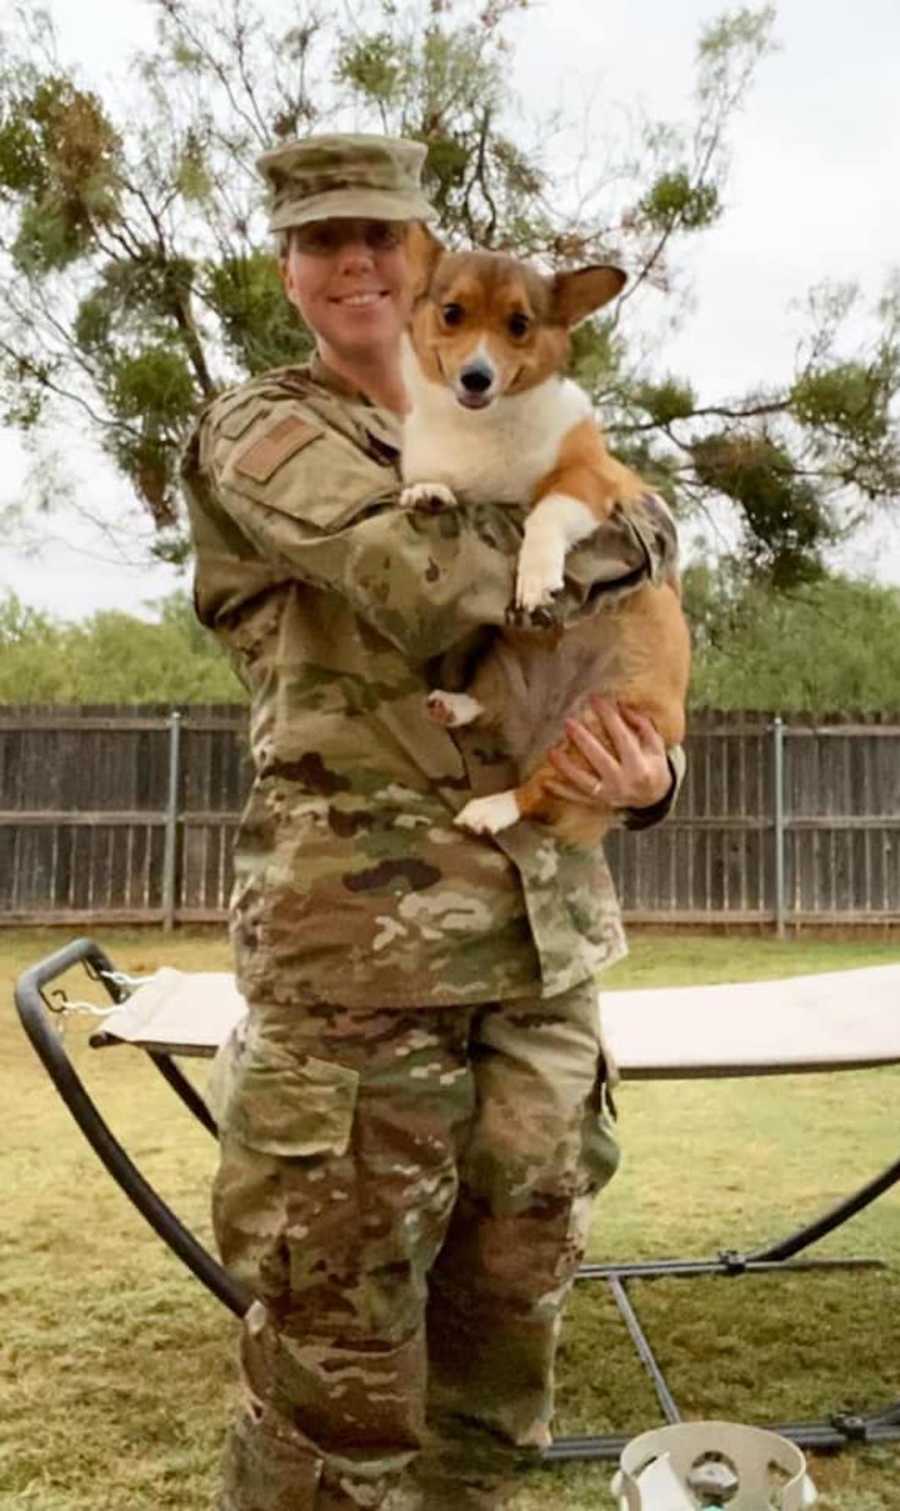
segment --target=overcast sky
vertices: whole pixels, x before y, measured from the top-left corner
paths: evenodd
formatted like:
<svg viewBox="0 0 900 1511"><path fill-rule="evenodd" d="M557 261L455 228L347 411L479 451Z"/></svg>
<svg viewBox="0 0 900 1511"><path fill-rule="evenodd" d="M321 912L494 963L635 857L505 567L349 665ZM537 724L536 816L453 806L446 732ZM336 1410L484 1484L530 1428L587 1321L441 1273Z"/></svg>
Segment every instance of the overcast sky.
<svg viewBox="0 0 900 1511"><path fill-rule="evenodd" d="M726 213L720 225L703 235L679 263L691 273L696 310L659 355L660 370L688 375L708 403L789 374L802 321L794 307L820 279L859 279L871 302L878 297L890 269L900 263L900 199L897 164L900 153L900 3L896 0L859 0L851 7L829 0L781 0L776 31L782 49L762 63L750 100L734 126ZM516 19L512 82L524 99L542 107L559 100L594 101L594 119L602 127L605 112L641 103L655 119L688 118L698 31L725 7L709 0L546 0ZM0 588L12 586L23 600L73 618L106 606L133 609L168 592L179 580L170 569L129 570L112 556L70 549L56 537L78 531L50 520L47 545L36 562L8 552L0 567ZM60 33L62 58L77 60L92 81L120 78L130 52L153 39L152 7L143 0L49 0ZM843 560L843 565L900 584L900 529L883 520ZM93 513L112 513L128 506L115 479L84 454L76 464L80 502ZM0 435L0 503L14 497L26 469L16 437ZM0 29L12 13L12 0L0 0Z"/></svg>

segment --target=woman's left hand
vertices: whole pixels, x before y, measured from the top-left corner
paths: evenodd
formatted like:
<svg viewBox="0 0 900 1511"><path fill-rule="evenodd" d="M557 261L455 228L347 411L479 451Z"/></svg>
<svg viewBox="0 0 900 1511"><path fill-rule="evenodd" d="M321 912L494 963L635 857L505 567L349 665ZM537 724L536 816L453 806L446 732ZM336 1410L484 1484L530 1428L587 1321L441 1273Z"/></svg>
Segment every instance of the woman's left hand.
<svg viewBox="0 0 900 1511"><path fill-rule="evenodd" d="M666 796L672 783L672 774L667 761L664 741L650 720L635 710L595 695L590 700L591 709L601 724L609 740L610 750L582 721L566 720L566 732L571 742L577 746L587 765L587 769L567 755L564 747L556 747L549 752L549 757L561 779L547 784L554 794L567 800L589 805L594 802L617 809L638 809L655 805Z"/></svg>

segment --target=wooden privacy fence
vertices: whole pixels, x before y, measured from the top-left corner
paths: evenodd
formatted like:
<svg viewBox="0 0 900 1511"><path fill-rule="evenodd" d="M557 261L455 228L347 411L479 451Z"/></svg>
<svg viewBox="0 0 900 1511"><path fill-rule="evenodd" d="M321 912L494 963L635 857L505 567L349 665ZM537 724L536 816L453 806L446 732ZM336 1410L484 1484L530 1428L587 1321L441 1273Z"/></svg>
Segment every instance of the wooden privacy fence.
<svg viewBox="0 0 900 1511"><path fill-rule="evenodd" d="M706 712L691 717L686 781L675 814L661 827L641 834L613 833L606 845L626 916L631 922L709 925L891 925L900 922L900 716L812 721L797 715L783 721L768 715ZM231 841L249 783L244 706L193 706L186 708L0 708L0 924L128 922L194 923L224 920L232 878Z"/></svg>
<svg viewBox="0 0 900 1511"><path fill-rule="evenodd" d="M0 923L203 922L224 919L232 879L231 842L250 779L244 734L247 718L245 706L192 706L181 711L158 707L0 708Z"/></svg>

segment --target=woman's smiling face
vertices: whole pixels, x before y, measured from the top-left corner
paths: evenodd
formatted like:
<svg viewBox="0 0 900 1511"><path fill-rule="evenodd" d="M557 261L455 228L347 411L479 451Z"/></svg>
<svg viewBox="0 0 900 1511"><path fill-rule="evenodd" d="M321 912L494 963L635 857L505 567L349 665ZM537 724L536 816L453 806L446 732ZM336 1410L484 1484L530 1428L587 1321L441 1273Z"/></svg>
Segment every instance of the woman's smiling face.
<svg viewBox="0 0 900 1511"><path fill-rule="evenodd" d="M346 360L371 360L380 350L395 351L410 314L411 304L404 223L358 219L333 219L305 224L291 231L287 252L279 262L286 295L316 336L325 355L329 350Z"/></svg>

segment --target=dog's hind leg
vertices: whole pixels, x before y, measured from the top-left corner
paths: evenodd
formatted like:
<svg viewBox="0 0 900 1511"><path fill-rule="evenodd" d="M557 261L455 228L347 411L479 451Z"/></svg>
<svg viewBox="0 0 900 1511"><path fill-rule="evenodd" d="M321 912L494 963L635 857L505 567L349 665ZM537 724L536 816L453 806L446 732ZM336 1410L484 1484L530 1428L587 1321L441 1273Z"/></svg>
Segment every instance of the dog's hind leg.
<svg viewBox="0 0 900 1511"><path fill-rule="evenodd" d="M516 789L509 789L495 794L471 800L454 818L454 823L473 832L483 834L495 834L513 826L522 817Z"/></svg>

